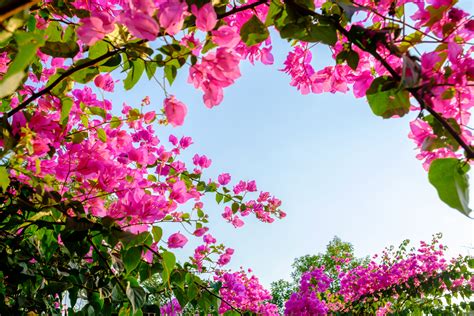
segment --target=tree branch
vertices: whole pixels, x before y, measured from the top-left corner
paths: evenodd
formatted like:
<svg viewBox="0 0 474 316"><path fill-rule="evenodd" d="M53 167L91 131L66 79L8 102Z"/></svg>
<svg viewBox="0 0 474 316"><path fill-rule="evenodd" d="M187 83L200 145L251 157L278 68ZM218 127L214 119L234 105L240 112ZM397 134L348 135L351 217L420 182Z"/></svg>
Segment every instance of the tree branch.
<svg viewBox="0 0 474 316"><path fill-rule="evenodd" d="M430 102L420 94L420 88L409 88L408 90L417 101L422 109L426 109L448 132L465 151L465 157L469 160L474 158L474 152L470 145L465 142L462 138L442 115L434 110ZM362 50L369 53L379 61L396 81L400 81L401 77L381 55L376 50L370 50L362 44L358 38L354 38L339 22L339 20L330 17L331 24L345 37L352 43L354 44ZM286 1L297 7L307 14L319 19L320 18L326 18L321 15L300 5L293 0L286 0Z"/></svg>
<svg viewBox="0 0 474 316"><path fill-rule="evenodd" d="M82 64L76 66L72 66L69 68L59 77L49 85L43 89L36 93L31 96L9 112L7 113L7 117L9 118L18 112L22 110L32 102L47 93L48 93L58 85L62 81L71 75L78 71L94 65L108 58L113 56L118 53L122 52L126 48L124 47L118 49L110 51L103 55Z"/></svg>
<svg viewBox="0 0 474 316"><path fill-rule="evenodd" d="M235 7L229 11L226 12L218 15L218 19L221 19L234 14L240 12L244 11L248 9L252 9L258 6L269 2L269 0L259 0L253 3L237 7Z"/></svg>

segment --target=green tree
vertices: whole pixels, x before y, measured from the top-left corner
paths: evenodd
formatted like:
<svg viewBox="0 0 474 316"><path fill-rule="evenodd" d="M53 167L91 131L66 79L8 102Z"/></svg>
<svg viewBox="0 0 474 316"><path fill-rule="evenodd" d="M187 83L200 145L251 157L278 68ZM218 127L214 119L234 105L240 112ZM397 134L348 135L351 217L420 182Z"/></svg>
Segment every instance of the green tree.
<svg viewBox="0 0 474 316"><path fill-rule="evenodd" d="M295 259L292 265L291 282L281 279L271 283L271 289L273 298L272 303L278 306L281 312L283 312L285 302L289 299L290 295L298 289L300 279L303 273L309 270L313 267L325 267L325 271L335 282L331 283L330 291L335 292L339 290L339 284L338 279L339 271L347 271L361 265L367 265L369 261L369 257L356 258L354 254L354 247L351 243L343 241L337 236L334 236L332 240L327 244L325 252L312 255L308 254Z"/></svg>

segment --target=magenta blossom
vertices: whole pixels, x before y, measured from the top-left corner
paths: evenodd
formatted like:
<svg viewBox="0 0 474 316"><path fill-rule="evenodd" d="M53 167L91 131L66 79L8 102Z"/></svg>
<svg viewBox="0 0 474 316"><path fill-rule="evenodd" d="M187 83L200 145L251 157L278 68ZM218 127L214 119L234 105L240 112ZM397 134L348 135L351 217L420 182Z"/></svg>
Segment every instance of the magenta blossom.
<svg viewBox="0 0 474 316"><path fill-rule="evenodd" d="M218 175L218 180L219 184L223 185L227 185L231 180L231 178L230 174L226 173L225 173Z"/></svg>
<svg viewBox="0 0 474 316"><path fill-rule="evenodd" d="M183 248L188 241L188 240L185 236L178 232L171 235L168 239L168 247L171 248Z"/></svg>
<svg viewBox="0 0 474 316"><path fill-rule="evenodd" d="M185 104L179 101L172 95L171 96L165 99L164 102L164 109L166 117L169 123L174 127L183 125L185 116L186 116L187 112L187 108Z"/></svg>
<svg viewBox="0 0 474 316"><path fill-rule="evenodd" d="M98 75L94 80L95 85L99 88L103 89L104 91L113 92L114 90L114 83L113 79L109 73L102 75Z"/></svg>

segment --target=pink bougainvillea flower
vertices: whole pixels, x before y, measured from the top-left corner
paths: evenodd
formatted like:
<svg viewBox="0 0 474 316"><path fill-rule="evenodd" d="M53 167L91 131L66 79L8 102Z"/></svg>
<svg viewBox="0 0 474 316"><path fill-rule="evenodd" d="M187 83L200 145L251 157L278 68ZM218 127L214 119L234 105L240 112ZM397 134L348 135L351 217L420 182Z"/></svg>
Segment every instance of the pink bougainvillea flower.
<svg viewBox="0 0 474 316"><path fill-rule="evenodd" d="M227 173L223 173L218 176L218 180L219 184L223 185L227 185L230 181L231 180L231 176Z"/></svg>
<svg viewBox="0 0 474 316"><path fill-rule="evenodd" d="M6 73L8 69L8 65L10 61L10 59L7 54L7 52L2 52L4 53L0 53L0 73Z"/></svg>
<svg viewBox="0 0 474 316"><path fill-rule="evenodd" d="M212 32L212 38L213 42L217 44L218 46L226 48L234 48L240 41L240 36L236 29L232 27L226 25L222 25L219 29Z"/></svg>
<svg viewBox="0 0 474 316"><path fill-rule="evenodd" d="M223 88L233 84L234 82L240 75L239 65L241 58L236 52L225 48L218 48L217 50L208 54L203 58L201 64L197 63L190 68L188 82L192 83L197 88L201 88L204 93L203 99L206 106L210 108L219 104L223 98Z"/></svg>
<svg viewBox="0 0 474 316"><path fill-rule="evenodd" d="M183 248L188 241L188 240L185 236L178 232L171 235L168 239L168 247L171 248Z"/></svg>
<svg viewBox="0 0 474 316"><path fill-rule="evenodd" d="M229 263L231 259L231 255L230 255L226 253L224 254L222 254L219 258L217 262L218 264L222 266L227 264Z"/></svg>
<svg viewBox="0 0 474 316"><path fill-rule="evenodd" d="M244 226L244 222L237 216L235 216L232 221L232 223L234 227L239 228L243 226Z"/></svg>
<svg viewBox="0 0 474 316"><path fill-rule="evenodd" d="M152 41L157 37L159 31L159 27L157 23L153 18L146 14L141 12L134 12L133 15L127 14L121 16L121 21L128 29L132 35L138 38L144 39Z"/></svg>
<svg viewBox="0 0 474 316"><path fill-rule="evenodd" d="M104 38L106 34L111 33L114 29L114 19L108 14L104 12L94 12L92 16L88 18L81 19L82 25L77 29L77 33L80 40L89 46L100 40Z"/></svg>
<svg viewBox="0 0 474 316"><path fill-rule="evenodd" d="M194 231L193 235L197 236L195 237L200 237L204 235L209 229L210 228L204 227L200 228L199 228Z"/></svg>
<svg viewBox="0 0 474 316"><path fill-rule="evenodd" d="M178 33L182 29L185 17L190 14L187 11L188 6L185 1L182 2L178 0L166 0L160 3L158 13L158 17L160 26L165 29L166 33L170 35L174 35Z"/></svg>
<svg viewBox="0 0 474 316"><path fill-rule="evenodd" d="M103 89L104 91L113 92L114 90L114 83L113 79L109 73L102 75L98 75L94 80L95 85L99 88Z"/></svg>
<svg viewBox="0 0 474 316"><path fill-rule="evenodd" d="M164 102L164 109L166 117L169 123L174 127L183 125L185 116L186 116L187 112L187 108L185 104L179 101L172 95L171 96L165 99Z"/></svg>
<svg viewBox="0 0 474 316"><path fill-rule="evenodd" d="M212 30L215 26L217 22L217 15L211 3L206 3L205 5L198 9L196 5L192 5L191 10L192 14L196 16L196 27L200 30L207 32Z"/></svg>

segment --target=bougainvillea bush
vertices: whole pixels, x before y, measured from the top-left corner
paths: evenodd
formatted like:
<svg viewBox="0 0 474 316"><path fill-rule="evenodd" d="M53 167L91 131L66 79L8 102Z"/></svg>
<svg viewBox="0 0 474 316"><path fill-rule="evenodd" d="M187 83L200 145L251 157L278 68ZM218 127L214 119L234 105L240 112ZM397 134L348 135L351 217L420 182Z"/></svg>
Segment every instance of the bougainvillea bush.
<svg viewBox="0 0 474 316"><path fill-rule="evenodd" d="M471 301L474 293L474 258L470 256L460 256L450 259L445 256L446 246L440 243L441 234L436 234L430 243L420 242L419 249L409 248L410 242L405 239L398 248L390 247L385 249L382 254L373 256L372 260L354 258L352 245L336 238L329 243L326 253L313 256L304 256L296 259L293 265L293 283L287 282L287 286L282 286L284 280L272 283L272 294L277 298L284 297L286 302L274 301L287 315L335 315L346 314L369 315L439 315L464 314L474 309L474 301Z"/></svg>
<svg viewBox="0 0 474 316"><path fill-rule="evenodd" d="M198 152L189 161L182 158L182 152L192 150L192 138L157 133L161 125L179 126L185 123L187 106L169 92L178 72L186 72L190 84L203 93L203 104L209 108L219 105L224 97L224 90L240 77L240 62L273 64L271 34L291 42L292 48L282 69L292 78L290 83L303 93L346 92L351 89L356 97L366 97L374 114L383 118L400 117L414 110L420 115L410 124L412 137L419 149L418 157L429 172L429 179L445 203L469 216L467 171L474 155L469 124L474 70L471 55L474 24L468 13L455 6L455 0L334 0L255 0L236 2L222 1L182 0L7 0L0 3L0 113L0 255L0 314L40 313L59 314L64 304L69 313L138 315L150 309L159 312L151 297L158 298L164 313L172 314L190 308L200 313L276 313L276 307L268 302L270 296L254 276L242 271L225 270L234 250L218 243L213 237L203 196L213 196L222 207L222 219L239 229L250 215L267 224L285 216L278 198L257 188L255 181L234 179L226 172L211 180L205 175L213 160ZM132 104L113 104L108 98L118 84L130 91L145 76L156 81L165 94L164 101L146 95ZM330 46L335 63L317 71L311 65L311 49L315 43ZM190 260L178 263L172 249L187 248L189 238L198 238L202 244L190 251ZM156 284L153 294L143 285L153 277Z"/></svg>

